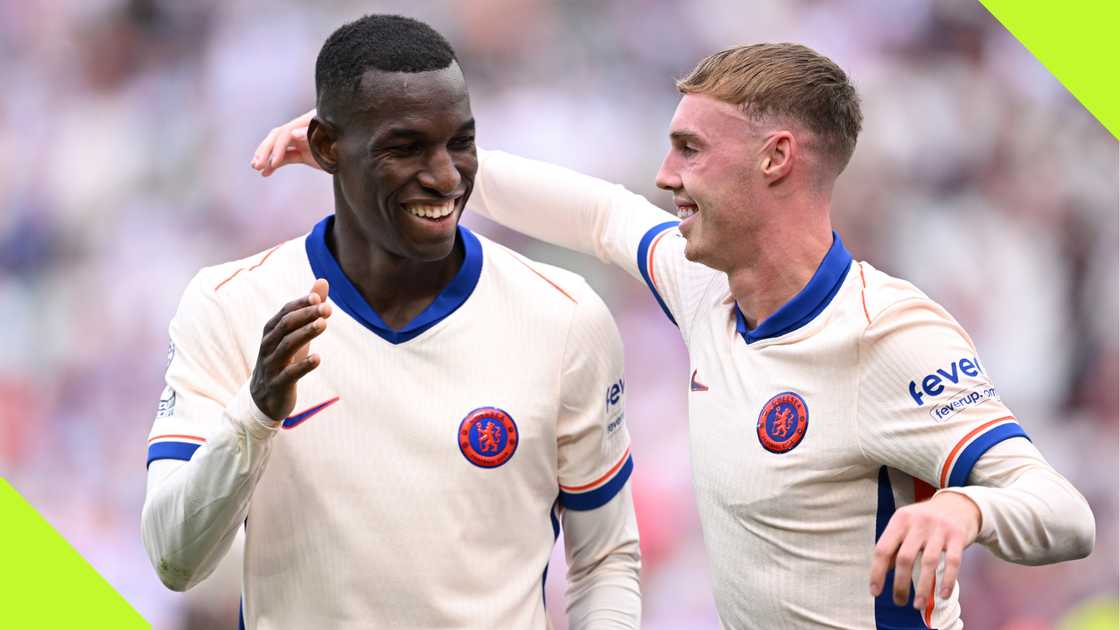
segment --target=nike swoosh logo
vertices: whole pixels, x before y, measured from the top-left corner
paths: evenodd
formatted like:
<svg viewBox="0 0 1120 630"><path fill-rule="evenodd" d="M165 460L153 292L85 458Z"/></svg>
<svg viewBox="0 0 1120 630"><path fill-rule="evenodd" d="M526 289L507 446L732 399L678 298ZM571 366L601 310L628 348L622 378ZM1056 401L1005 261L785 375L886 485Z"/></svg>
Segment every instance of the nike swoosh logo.
<svg viewBox="0 0 1120 630"><path fill-rule="evenodd" d="M298 426L316 414L337 402L340 398L337 396L333 398L286 418L281 425L283 429L291 429Z"/></svg>
<svg viewBox="0 0 1120 630"><path fill-rule="evenodd" d="M704 391L709 391L709 387L699 382L696 377L697 377L698 369L692 373L690 387L691 391L695 391L699 392Z"/></svg>

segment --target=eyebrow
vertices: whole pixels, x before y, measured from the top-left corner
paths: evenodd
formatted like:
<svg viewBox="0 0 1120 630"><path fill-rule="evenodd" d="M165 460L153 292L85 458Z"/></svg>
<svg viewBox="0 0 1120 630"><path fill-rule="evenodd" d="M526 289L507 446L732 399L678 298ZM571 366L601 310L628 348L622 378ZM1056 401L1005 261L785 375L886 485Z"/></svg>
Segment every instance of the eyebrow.
<svg viewBox="0 0 1120 630"><path fill-rule="evenodd" d="M408 127L391 127L378 135L379 141L398 139L412 139L424 137L426 134L416 129ZM459 127L456 133L475 131L476 125L475 120L472 118Z"/></svg>
<svg viewBox="0 0 1120 630"><path fill-rule="evenodd" d="M689 131L678 130L671 132L669 136L672 141L679 143L686 143L691 142L699 144L703 144L703 139L698 135Z"/></svg>

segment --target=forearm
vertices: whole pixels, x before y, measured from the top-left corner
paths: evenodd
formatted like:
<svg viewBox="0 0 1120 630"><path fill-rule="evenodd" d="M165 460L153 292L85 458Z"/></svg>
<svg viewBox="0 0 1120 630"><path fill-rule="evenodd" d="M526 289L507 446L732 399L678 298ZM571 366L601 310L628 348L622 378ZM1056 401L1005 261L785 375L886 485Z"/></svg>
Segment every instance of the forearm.
<svg viewBox="0 0 1120 630"><path fill-rule="evenodd" d="M1044 564L1082 558L1092 551L1095 538L1095 522L1090 507L1078 491L1048 464L1027 440L1013 439L998 444L977 461L970 477L971 485L944 491L960 492L974 501L981 511L981 527L977 540L999 557L1012 562L1031 565Z"/></svg>
<svg viewBox="0 0 1120 630"><path fill-rule="evenodd" d="M564 526L569 566L567 595L569 626L572 630L591 629L636 629L640 626L641 604L639 583L640 565L640 552L636 522L633 510L630 488L628 483L611 501L594 510L580 512L569 510L564 512Z"/></svg>
<svg viewBox="0 0 1120 630"><path fill-rule="evenodd" d="M150 559L164 584L172 590L183 591L192 587L208 576L228 551L239 527L245 519L254 488L265 468L276 429L272 422L257 409L245 387L223 413L223 421L189 461L155 460L149 469L147 493L142 515L142 538Z"/></svg>
<svg viewBox="0 0 1120 630"><path fill-rule="evenodd" d="M619 265L628 270L635 266L634 258L639 239L654 225L673 220L672 216L658 208L641 196L630 192L621 186L550 164L531 160L496 151L480 151L480 167L470 205L471 209L509 228L549 243L595 256L605 262Z"/></svg>

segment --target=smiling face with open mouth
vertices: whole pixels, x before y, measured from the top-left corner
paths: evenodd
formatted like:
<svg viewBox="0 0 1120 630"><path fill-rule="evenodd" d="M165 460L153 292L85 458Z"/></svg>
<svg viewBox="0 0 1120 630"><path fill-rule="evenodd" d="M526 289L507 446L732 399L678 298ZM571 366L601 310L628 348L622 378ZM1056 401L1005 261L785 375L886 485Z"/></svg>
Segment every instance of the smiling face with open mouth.
<svg viewBox="0 0 1120 630"><path fill-rule="evenodd" d="M436 261L448 257L454 248L457 225L471 191L478 166L474 124L466 84L457 62L441 70L414 73L367 71L356 91L337 117L340 134L333 146L337 154L336 198L346 202L339 212L351 215L339 219L358 226L367 241L393 256L420 261Z"/></svg>
<svg viewBox="0 0 1120 630"><path fill-rule="evenodd" d="M734 266L737 248L759 220L755 189L759 186L752 157L757 151L758 140L751 133L752 128L744 114L735 106L704 95L687 94L682 99L670 125L670 148L658 173L656 183L660 188L671 191L682 234L687 239L686 258L725 271Z"/></svg>

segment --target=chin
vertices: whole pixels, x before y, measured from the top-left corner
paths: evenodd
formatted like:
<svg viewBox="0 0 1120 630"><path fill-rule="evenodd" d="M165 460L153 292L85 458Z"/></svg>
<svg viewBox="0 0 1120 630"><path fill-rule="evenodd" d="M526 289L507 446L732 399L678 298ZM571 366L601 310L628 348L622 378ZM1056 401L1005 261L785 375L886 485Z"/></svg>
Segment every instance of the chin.
<svg viewBox="0 0 1120 630"><path fill-rule="evenodd" d="M687 237L684 252L686 259L692 262L703 262L703 253L702 248L697 245L694 240L688 240Z"/></svg>
<svg viewBox="0 0 1120 630"><path fill-rule="evenodd" d="M719 264L719 260L716 257L711 255L711 251L695 245L691 242L687 242L684 252L685 258L691 262L702 264L710 268L720 271L727 271Z"/></svg>
<svg viewBox="0 0 1120 630"><path fill-rule="evenodd" d="M411 254L410 258L426 262L435 262L445 259L453 253L456 239L453 234L452 237L444 241L421 243L410 243L408 247Z"/></svg>

